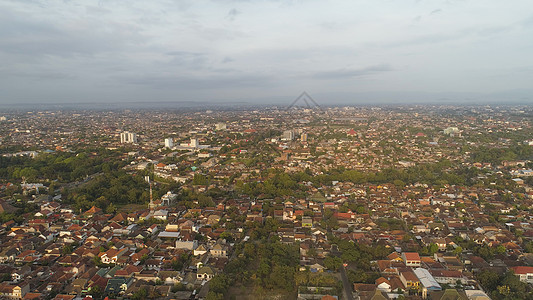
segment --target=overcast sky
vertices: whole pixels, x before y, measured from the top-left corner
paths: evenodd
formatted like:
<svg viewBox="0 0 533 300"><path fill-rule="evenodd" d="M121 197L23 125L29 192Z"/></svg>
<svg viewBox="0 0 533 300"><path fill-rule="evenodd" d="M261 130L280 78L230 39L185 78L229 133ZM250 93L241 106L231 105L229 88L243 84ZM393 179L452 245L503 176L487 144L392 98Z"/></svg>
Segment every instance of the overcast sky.
<svg viewBox="0 0 533 300"><path fill-rule="evenodd" d="M400 0L337 1L317 0L288 1L244 0L189 1L125 0L78 1L26 0L16 1L0 0L0 103L168 101L291 101L305 90L319 102L354 101L363 98L403 102L409 97L432 100L440 98L479 100L488 95L507 101L516 97L526 101L533 95L533 2L529 0L480 0L476 1Z"/></svg>

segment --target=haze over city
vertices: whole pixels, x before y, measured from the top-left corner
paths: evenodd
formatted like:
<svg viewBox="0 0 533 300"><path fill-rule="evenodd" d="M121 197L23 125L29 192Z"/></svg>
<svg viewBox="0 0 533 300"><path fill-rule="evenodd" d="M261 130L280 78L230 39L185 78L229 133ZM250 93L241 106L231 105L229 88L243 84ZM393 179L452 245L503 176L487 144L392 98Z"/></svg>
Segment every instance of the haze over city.
<svg viewBox="0 0 533 300"><path fill-rule="evenodd" d="M69 0L0 0L0 299L35 300L427 300L533 300L533 54L533 1L407 0L126 0L75 1Z"/></svg>
<svg viewBox="0 0 533 300"><path fill-rule="evenodd" d="M486 103L532 103L533 64L532 49L533 18L530 1L449 1L83 1L0 1L0 105L16 104L75 103L177 102L204 103L288 104L305 89L322 105L374 103L433 103L440 102L481 104Z"/></svg>

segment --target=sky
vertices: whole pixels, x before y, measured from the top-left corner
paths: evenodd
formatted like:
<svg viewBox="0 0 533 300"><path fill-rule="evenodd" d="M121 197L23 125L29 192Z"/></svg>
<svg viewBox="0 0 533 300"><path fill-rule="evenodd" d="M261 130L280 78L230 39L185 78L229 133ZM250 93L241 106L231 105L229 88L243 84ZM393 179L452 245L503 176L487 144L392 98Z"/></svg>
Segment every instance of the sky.
<svg viewBox="0 0 533 300"><path fill-rule="evenodd" d="M498 0L367 0L303 0L299 1L267 0L221 0L145 1L126 0L76 1L0 0L0 104L17 103L87 103L201 101L214 102L289 103L303 91L307 91L318 102L325 105L337 102L356 103L363 101L408 102L457 101L481 102L486 100L506 102L519 101L533 103L533 3L529 0L502 1Z"/></svg>

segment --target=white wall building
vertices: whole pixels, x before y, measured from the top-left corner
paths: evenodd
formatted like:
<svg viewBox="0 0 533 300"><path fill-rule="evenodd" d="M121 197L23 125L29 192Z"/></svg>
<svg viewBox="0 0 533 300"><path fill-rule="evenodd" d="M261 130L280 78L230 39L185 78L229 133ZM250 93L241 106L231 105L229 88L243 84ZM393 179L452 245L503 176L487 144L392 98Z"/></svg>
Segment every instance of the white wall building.
<svg viewBox="0 0 533 300"><path fill-rule="evenodd" d="M198 143L198 139L196 138L191 138L190 145L190 147L197 148L199 144Z"/></svg>
<svg viewBox="0 0 533 300"><path fill-rule="evenodd" d="M519 277L520 281L527 283L533 284L533 267L529 266L515 266L517 267L512 267L512 269L515 275Z"/></svg>
<svg viewBox="0 0 533 300"><path fill-rule="evenodd" d="M125 131L120 134L121 143L137 143L137 135L138 134L126 131Z"/></svg>
<svg viewBox="0 0 533 300"><path fill-rule="evenodd" d="M294 131L290 130L285 130L287 131L284 131L282 136L282 140L291 141L294 139Z"/></svg>
<svg viewBox="0 0 533 300"><path fill-rule="evenodd" d="M166 138L164 141L165 147L170 148L174 147L174 145L173 138Z"/></svg>

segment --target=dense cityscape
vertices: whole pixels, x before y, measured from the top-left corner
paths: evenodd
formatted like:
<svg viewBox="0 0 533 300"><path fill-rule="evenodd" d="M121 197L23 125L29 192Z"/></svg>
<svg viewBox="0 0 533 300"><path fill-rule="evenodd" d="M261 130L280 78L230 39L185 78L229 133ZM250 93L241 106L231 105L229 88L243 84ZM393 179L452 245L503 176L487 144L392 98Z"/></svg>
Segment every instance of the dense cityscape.
<svg viewBox="0 0 533 300"><path fill-rule="evenodd" d="M443 299L533 299L533 108L529 106L467 106L407 105L403 106L282 107L170 110L56 110L4 111L0 115L0 297L8 299Z"/></svg>

